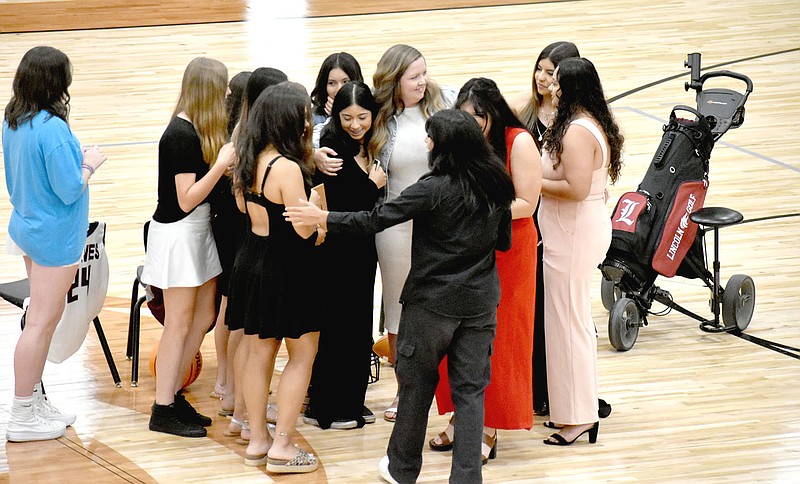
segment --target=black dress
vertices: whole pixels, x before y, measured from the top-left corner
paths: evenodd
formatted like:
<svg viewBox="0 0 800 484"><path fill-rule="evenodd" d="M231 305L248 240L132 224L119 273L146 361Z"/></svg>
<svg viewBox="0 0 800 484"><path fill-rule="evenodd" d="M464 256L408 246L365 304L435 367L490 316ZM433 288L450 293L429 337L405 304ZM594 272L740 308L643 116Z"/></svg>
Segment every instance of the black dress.
<svg viewBox="0 0 800 484"><path fill-rule="evenodd" d="M252 233L248 212L247 230L237 252L231 276L226 324L233 330L243 328L246 335L257 335L261 338L298 338L306 333L319 331L319 319L314 301L309 295L308 282L311 276L313 252L316 234L305 240L296 233L291 223L284 220L285 206L270 201L262 193L272 165L280 156L270 160L262 181L260 193L245 192L245 200L266 208L269 220L269 236L262 236Z"/></svg>
<svg viewBox="0 0 800 484"><path fill-rule="evenodd" d="M211 204L211 225L222 269L222 273L218 276L217 285L217 295L228 296L230 276L238 247L246 231L246 219L245 214L241 213L236 204L235 198L232 192L230 178L223 175L216 184L209 197Z"/></svg>
<svg viewBox="0 0 800 484"><path fill-rule="evenodd" d="M328 235L324 243L317 248L318 252L315 271L319 286L325 289L314 292L320 296L321 330L318 350L313 368L310 391L310 403L307 416L315 418L322 428L328 428L334 420L356 420L359 427L364 425L363 410L370 369L373 323L374 290L377 262L374 234L337 233ZM315 176L314 183L324 183L329 210L337 211L357 211L373 209L378 199L380 191L358 164L354 157L345 155L346 149L329 136L322 136L321 145L333 148L343 158L343 166L336 176L328 176L318 172Z"/></svg>

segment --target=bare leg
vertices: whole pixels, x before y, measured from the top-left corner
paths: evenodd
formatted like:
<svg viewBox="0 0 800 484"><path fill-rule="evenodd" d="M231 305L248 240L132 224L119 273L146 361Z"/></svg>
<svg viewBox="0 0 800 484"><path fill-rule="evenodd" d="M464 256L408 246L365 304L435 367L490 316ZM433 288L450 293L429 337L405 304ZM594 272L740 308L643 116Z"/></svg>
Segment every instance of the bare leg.
<svg viewBox="0 0 800 484"><path fill-rule="evenodd" d="M64 310L67 292L74 280L78 265L66 267L49 267L38 265L25 255L24 259L30 283L30 302L27 310L25 327L16 345L14 357L15 387L15 395L21 397L31 397L35 383L40 382L51 340L57 324Z"/></svg>
<svg viewBox="0 0 800 484"><path fill-rule="evenodd" d="M183 363L185 359L183 354L194 318L195 307L199 288L195 287L176 287L163 290L165 311L164 329L161 338L158 349L156 365L156 403L163 405L169 405L174 402L174 395L181 382L183 375L180 370L184 367Z"/></svg>
<svg viewBox="0 0 800 484"><path fill-rule="evenodd" d="M237 390L235 371L236 373L236 357L243 334L243 330L229 332L229 337L227 343L227 355L229 355L229 360L226 365L225 386L225 394L221 401L221 409L235 409L237 403L242 400L237 399Z"/></svg>
<svg viewBox="0 0 800 484"><path fill-rule="evenodd" d="M234 382L230 392L226 393L226 400L233 392L234 402L234 413L232 417L239 422L244 422L247 418L247 408L243 390L244 386L243 381L248 358L250 338L244 335L242 330L238 330L230 334L228 354L234 354L232 364L228 367L233 369L233 379L228 379L229 382ZM229 431L234 432L238 430L236 425L232 421L229 425ZM235 351L230 346L234 341L238 341ZM250 438L249 432L242 434L242 438ZM272 371L267 373L271 375Z"/></svg>
<svg viewBox="0 0 800 484"><path fill-rule="evenodd" d="M228 389L228 377L232 372L232 360L235 350L231 351L229 340L231 333L225 323L225 316L228 298L226 296L222 296L214 330L214 337L217 362L217 373L214 391L221 398ZM231 361L227 360L230 353ZM231 384L234 380L230 380Z"/></svg>
<svg viewBox="0 0 800 484"><path fill-rule="evenodd" d="M207 332L214 320L216 315L215 299L216 289L216 277L208 281L198 288L194 306L193 316L184 342L178 375L173 394L181 389L183 376L188 372L191 364L202 343ZM159 346L159 359L161 355Z"/></svg>
<svg viewBox="0 0 800 484"><path fill-rule="evenodd" d="M395 333L387 332L388 339L390 351L389 359L389 363L394 366L396 360L397 352L397 334ZM384 413L384 419L392 421L396 418L396 411L387 409ZM394 409L398 408L398 396L396 392L395 397L389 408Z"/></svg>
<svg viewBox="0 0 800 484"><path fill-rule="evenodd" d="M291 443L295 432L295 424L305 398L310 380L314 360L317 350L319 338L319 332L303 334L299 339L285 339L289 356L289 360L281 376L277 391L278 411L274 442L269 451L269 457L277 459L293 459L298 451ZM255 437L255 427L250 427Z"/></svg>
<svg viewBox="0 0 800 484"><path fill-rule="evenodd" d="M247 408L250 425L250 441L246 452L251 455L258 455L267 452L272 447L272 440L267 430L266 423L266 408L269 386L271 381L272 373L269 369L280 346L280 341L275 339L261 339L256 335L245 335L244 339L248 347L248 353L246 365L247 369L242 376L242 384L244 399Z"/></svg>

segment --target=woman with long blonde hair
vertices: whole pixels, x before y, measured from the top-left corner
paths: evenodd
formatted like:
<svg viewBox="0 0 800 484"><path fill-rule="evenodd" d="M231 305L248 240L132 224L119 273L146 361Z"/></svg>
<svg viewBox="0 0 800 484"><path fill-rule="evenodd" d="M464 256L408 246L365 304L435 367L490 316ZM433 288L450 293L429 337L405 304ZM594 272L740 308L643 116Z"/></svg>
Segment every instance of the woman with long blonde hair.
<svg viewBox="0 0 800 484"><path fill-rule="evenodd" d="M374 132L367 149L376 156L387 175L386 200L392 200L429 170L428 163L428 151L425 141L425 121L435 113L445 108L452 107L456 94L454 90L442 90L428 77L426 60L416 48L399 43L388 49L380 59L373 77L373 92L379 109L373 125ZM383 314L390 347L390 362L396 357L396 343L401 311L400 294L410 268L412 220L376 234L376 244L383 288ZM397 397L384 414L386 421L394 421L397 413Z"/></svg>
<svg viewBox="0 0 800 484"><path fill-rule="evenodd" d="M224 101L227 88L227 69L220 61L199 56L189 63L184 73L180 95L171 120L159 142L158 187L158 204L149 227L145 262L141 281L163 289L165 310L164 329L158 349L156 365L156 395L149 424L150 430L188 437L204 437L212 419L197 413L181 393L181 376L185 374L216 314L215 299L217 275L222 271L210 224L210 210L207 198L217 182L234 160L234 151L230 145L223 147L227 141L227 117Z"/></svg>

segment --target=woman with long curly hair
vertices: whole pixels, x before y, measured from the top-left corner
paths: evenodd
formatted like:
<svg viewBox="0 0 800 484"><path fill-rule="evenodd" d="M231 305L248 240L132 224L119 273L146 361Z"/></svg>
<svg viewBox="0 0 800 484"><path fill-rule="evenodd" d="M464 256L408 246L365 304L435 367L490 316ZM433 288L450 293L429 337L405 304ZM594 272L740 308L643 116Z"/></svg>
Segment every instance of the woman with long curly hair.
<svg viewBox="0 0 800 484"><path fill-rule="evenodd" d="M621 168L621 151L624 139L606 101L599 76L593 64L586 58L570 58L562 61L556 69L553 83L550 88L556 109L556 117L544 138L542 196L539 221L544 245L545 323L550 419L545 425L559 430L543 442L549 445L569 445L586 432L591 442L596 442L599 426L598 416L597 351L596 331L591 315L591 281L598 265L604 258L611 241L611 223L607 206L606 181L617 182Z"/></svg>

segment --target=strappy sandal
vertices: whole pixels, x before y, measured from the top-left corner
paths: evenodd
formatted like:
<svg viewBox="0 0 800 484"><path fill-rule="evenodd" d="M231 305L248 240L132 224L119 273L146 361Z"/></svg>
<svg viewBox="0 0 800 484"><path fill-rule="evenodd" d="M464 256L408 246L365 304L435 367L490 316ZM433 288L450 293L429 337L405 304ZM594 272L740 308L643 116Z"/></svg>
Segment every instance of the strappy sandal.
<svg viewBox="0 0 800 484"><path fill-rule="evenodd" d="M242 422L235 418L231 416L231 421L228 427L223 431L223 435L227 437L240 437L242 430L249 430L249 426L246 422ZM231 431L230 428L231 424L239 427L239 431Z"/></svg>
<svg viewBox="0 0 800 484"><path fill-rule="evenodd" d="M563 426L553 423L555 422L549 421L545 421L544 423L543 421L543 426L552 429L561 429Z"/></svg>
<svg viewBox="0 0 800 484"><path fill-rule="evenodd" d="M388 421L389 422L395 422L396 420L397 413L398 409L396 406L394 406L387 408L384 412L384 420ZM394 414L392 415L389 414Z"/></svg>
<svg viewBox="0 0 800 484"><path fill-rule="evenodd" d="M497 452L497 444L498 436L496 429L493 437L485 433L482 434L482 465L487 464L490 459L495 459ZM488 454L484 454L484 449L489 449Z"/></svg>
<svg viewBox="0 0 800 484"><path fill-rule="evenodd" d="M210 398L219 399L223 399L225 396L226 392L225 387L217 384L216 383L214 389L210 394Z"/></svg>
<svg viewBox="0 0 800 484"><path fill-rule="evenodd" d="M439 443L437 443L435 438L429 440L429 446L431 450L438 451L448 451L452 450L453 446L453 441L447 436L447 428L445 431L441 432L437 435ZM451 415L451 417L448 424L448 428L452 428L454 424L454 419Z"/></svg>
<svg viewBox="0 0 800 484"><path fill-rule="evenodd" d="M318 466L317 458L312 454L300 449L297 455L291 459L287 460L283 459L267 458L266 463L266 469L268 472L281 474L294 473L306 473L315 471Z"/></svg>

